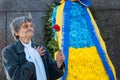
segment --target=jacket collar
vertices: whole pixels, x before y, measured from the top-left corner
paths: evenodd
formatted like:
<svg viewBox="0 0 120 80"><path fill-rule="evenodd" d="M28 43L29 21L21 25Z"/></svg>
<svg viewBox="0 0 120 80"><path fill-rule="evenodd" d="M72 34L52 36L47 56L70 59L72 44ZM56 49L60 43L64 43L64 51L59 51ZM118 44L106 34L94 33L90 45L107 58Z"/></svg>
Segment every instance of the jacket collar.
<svg viewBox="0 0 120 80"><path fill-rule="evenodd" d="M19 54L20 53L24 52L24 46L21 42L20 40L19 40L14 43L14 44ZM31 46L34 47L35 45L36 44L32 41L34 40L31 40Z"/></svg>

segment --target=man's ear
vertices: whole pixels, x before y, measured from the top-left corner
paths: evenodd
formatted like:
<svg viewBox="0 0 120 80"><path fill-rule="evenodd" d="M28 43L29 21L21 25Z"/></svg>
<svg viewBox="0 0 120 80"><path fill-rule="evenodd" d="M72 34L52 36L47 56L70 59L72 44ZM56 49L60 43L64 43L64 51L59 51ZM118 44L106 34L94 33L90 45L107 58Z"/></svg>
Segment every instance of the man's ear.
<svg viewBox="0 0 120 80"><path fill-rule="evenodd" d="M19 36L18 32L15 32L14 34L15 36Z"/></svg>

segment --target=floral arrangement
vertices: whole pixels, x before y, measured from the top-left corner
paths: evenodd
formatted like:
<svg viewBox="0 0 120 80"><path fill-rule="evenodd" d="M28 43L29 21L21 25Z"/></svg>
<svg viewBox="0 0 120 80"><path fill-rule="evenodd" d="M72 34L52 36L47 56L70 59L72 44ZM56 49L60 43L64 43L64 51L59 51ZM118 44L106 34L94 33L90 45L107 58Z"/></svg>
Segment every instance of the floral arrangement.
<svg viewBox="0 0 120 80"><path fill-rule="evenodd" d="M86 9L81 6L78 7L82 7L80 8L77 7L79 6L73 6L74 5L79 5L78 3L74 3L72 4L73 11L71 9L72 16L69 17L74 17L70 19L70 23L69 30L68 28L66 29L62 28L62 29L66 30L65 32L66 34L68 30L69 31L69 44L70 42L68 50L69 54L68 61L68 70L67 79L65 80L93 80L94 77L94 79L103 80L109 80L109 77L105 70L105 69L99 55L94 43L93 42L90 34L88 30L88 27L84 25L88 25L87 24L84 19L84 18L81 17L85 17L87 16L83 16L81 15L86 14L83 9ZM57 34L60 31L61 27L61 24L58 25L54 21L52 22L56 24L52 26L54 27L51 28L52 31L52 28L56 31ZM50 45L49 47L55 52L55 48L54 50L55 45L51 44L52 43L47 43ZM57 45L56 50L59 49L58 46L58 39L57 40L56 43L54 37L49 39L54 40L54 41L52 41L53 42L55 42ZM76 9L77 12L76 13L74 9ZM80 31L82 33L77 33ZM83 12L82 14L79 12ZM59 37L61 37L62 36L58 36L59 39ZM57 16L55 15L54 15L55 17ZM51 21L51 20L52 19L48 20ZM54 46L52 47L51 47L52 45ZM78 16L75 15L77 14ZM54 13L56 13L55 11ZM59 18L58 20L60 20ZM78 23L76 22L80 22ZM58 26L60 25L60 27ZM66 38L65 36L64 38ZM81 10L78 10L79 9ZM72 20L73 19L75 20ZM80 23L81 22L81 25ZM51 41L49 41L50 42L51 42Z"/></svg>

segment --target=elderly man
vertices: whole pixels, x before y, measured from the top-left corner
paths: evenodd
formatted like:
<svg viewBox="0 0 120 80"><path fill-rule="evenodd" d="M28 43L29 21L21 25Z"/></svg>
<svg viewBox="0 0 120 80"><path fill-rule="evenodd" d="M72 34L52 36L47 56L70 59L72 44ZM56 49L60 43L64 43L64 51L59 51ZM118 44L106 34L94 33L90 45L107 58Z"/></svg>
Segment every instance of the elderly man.
<svg viewBox="0 0 120 80"><path fill-rule="evenodd" d="M11 26L11 31L13 36L16 40L15 42L9 45L3 49L2 53L3 63L6 75L7 80L55 80L59 78L63 75L64 71L63 73L64 66L63 62L65 58L64 57L63 53L59 50L57 53L56 57L56 61L52 59L48 51L44 46L40 46L34 43L31 39L33 37L34 33L34 27L31 19L27 17L23 16L22 16L14 19L11 23L10 28Z"/></svg>

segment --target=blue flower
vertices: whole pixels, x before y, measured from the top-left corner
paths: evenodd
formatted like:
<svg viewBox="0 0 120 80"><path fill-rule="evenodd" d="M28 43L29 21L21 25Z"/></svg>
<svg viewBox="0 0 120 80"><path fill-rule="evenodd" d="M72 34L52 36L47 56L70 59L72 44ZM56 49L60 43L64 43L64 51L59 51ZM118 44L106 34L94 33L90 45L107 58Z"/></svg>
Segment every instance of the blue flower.
<svg viewBox="0 0 120 80"><path fill-rule="evenodd" d="M88 25L86 24L87 22L85 20L85 15L84 11L83 6L78 3L72 3L72 7L70 13L71 13L70 16L70 22L69 26L70 24L69 31L69 38L70 46L75 47L73 48L77 48L90 47L94 45L92 39L91 35L88 29Z"/></svg>

